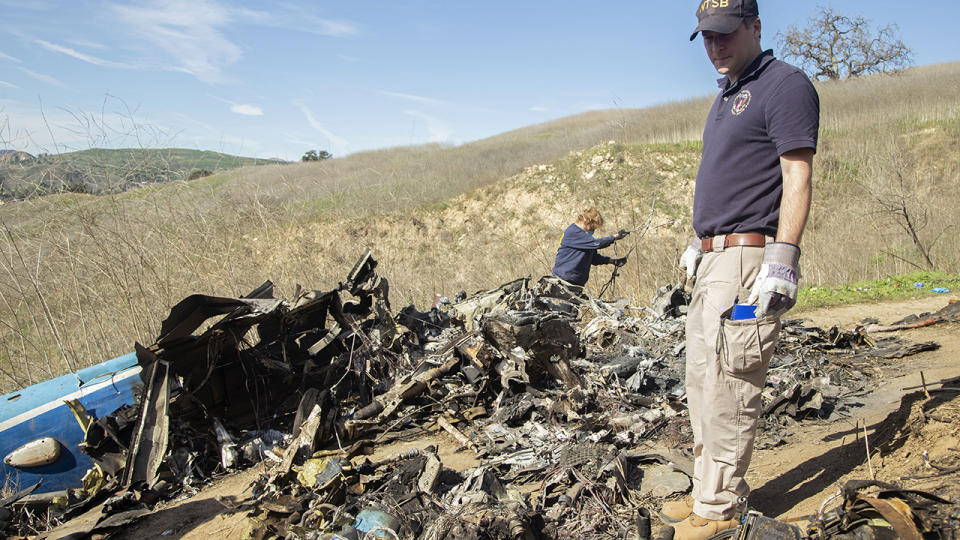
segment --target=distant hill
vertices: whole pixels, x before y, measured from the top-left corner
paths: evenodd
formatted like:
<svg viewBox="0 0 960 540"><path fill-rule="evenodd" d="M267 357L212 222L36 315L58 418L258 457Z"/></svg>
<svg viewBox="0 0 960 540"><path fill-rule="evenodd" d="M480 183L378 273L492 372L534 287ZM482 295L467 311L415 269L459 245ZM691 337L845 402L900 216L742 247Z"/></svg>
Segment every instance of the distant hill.
<svg viewBox="0 0 960 540"><path fill-rule="evenodd" d="M61 192L73 192L97 194L119 192L149 184L193 179L240 167L286 163L280 160L240 157L216 152L174 148L162 149L94 149L56 155L42 154L34 156L24 152L8 150L0 151L0 199L23 199Z"/></svg>
<svg viewBox="0 0 960 540"><path fill-rule="evenodd" d="M35 159L35 157L28 153L20 151L2 149L4 150L0 150L0 163L18 163Z"/></svg>

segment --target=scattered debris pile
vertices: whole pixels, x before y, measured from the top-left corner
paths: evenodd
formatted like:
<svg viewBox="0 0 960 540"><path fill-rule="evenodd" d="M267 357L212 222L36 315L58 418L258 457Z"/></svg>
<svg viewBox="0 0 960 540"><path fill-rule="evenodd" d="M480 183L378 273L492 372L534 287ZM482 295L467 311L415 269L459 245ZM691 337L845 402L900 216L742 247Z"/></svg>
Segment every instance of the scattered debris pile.
<svg viewBox="0 0 960 540"><path fill-rule="evenodd" d="M848 474L841 490L823 500L816 514L791 518L789 523L774 521L749 512L738 534L740 538L772 537L775 532L778 538L847 538L956 539L960 530L960 413L960 376L936 381L924 381L922 385L901 390L916 390L903 396L899 407L874 426L872 461L868 459ZM844 449L848 456L857 455L861 461L866 444L865 439ZM870 476L874 480L857 480Z"/></svg>
<svg viewBox="0 0 960 540"><path fill-rule="evenodd" d="M240 299L192 295L173 307L155 344L136 348L145 386L139 405L90 422L84 449L96 462L64 513L67 518L102 504L104 517L87 533L123 525L147 513L154 502L180 492L194 492L214 476L253 463L273 464L253 486L255 497L247 506L253 538L355 538L367 534L382 538L523 538L589 536L624 536L636 530L637 509L653 500L689 490L693 460L681 450L691 443L683 396L685 292L664 286L651 308L632 308L626 300L609 303L573 293L552 277L519 279L487 292L441 299L426 313L407 306L394 316L389 305L387 280L375 273L377 263L367 251L336 290L299 292L291 303L273 298L270 281ZM894 338L877 341L860 328L851 332L805 327L798 321L785 321L763 402L767 427L761 445L780 444L792 423L810 417L828 417L873 384L869 361L917 352ZM418 437L456 445L475 454L478 466L459 472L443 465L435 445L374 462L368 459L373 446Z"/></svg>
<svg viewBox="0 0 960 540"><path fill-rule="evenodd" d="M815 515L799 517L788 521L780 521L768 518L754 511L746 511L737 516L741 524L738 528L718 535L712 538L773 539L815 539L830 538L835 540L882 539L921 540L925 538L951 540L955 538L960 527L960 506L936 494L918 490L905 489L893 484L867 480L852 480L845 483L837 494L829 498ZM839 505L827 510L827 505L839 499ZM795 525L800 521L806 521L807 527ZM673 527L665 527L672 532Z"/></svg>
<svg viewBox="0 0 960 540"><path fill-rule="evenodd" d="M897 331L907 329L918 328L946 322L960 322L960 302L952 300L943 308L933 313L912 314L889 325L881 325L875 320L865 321L865 331L871 333Z"/></svg>
<svg viewBox="0 0 960 540"><path fill-rule="evenodd" d="M847 481L842 491L843 503L832 511L818 514L808 531L808 537L859 538L899 538L905 540L920 540L924 538L952 539L957 537L957 532L960 528L960 506L935 494L917 490L902 489L898 486L881 481ZM875 492L868 495L863 492L872 487Z"/></svg>

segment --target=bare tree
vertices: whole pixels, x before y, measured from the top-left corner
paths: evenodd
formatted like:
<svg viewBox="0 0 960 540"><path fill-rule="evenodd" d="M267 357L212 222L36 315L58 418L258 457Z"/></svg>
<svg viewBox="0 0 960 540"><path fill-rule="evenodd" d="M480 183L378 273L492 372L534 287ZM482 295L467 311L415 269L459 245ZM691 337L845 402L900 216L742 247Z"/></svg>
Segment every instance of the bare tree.
<svg viewBox="0 0 960 540"><path fill-rule="evenodd" d="M832 8L820 6L817 14L810 18L804 28L793 25L788 28L786 33L778 33L777 40L782 58L795 60L805 72L815 79L838 79L874 73L892 72L908 66L912 63L912 50L895 36L898 28L895 24L887 25L873 33L868 20L860 16L850 17L836 13Z"/></svg>
<svg viewBox="0 0 960 540"><path fill-rule="evenodd" d="M886 254L921 270L938 270L934 255L934 248L952 228L948 225L941 228L929 209L929 197L936 195L924 191L924 186L939 185L940 182L921 175L916 158L903 150L896 143L878 140L875 144L881 155L868 165L867 179L859 183L868 199L867 212L878 218L878 225L886 226L893 225L905 234L922 260L919 264L891 250L882 250Z"/></svg>

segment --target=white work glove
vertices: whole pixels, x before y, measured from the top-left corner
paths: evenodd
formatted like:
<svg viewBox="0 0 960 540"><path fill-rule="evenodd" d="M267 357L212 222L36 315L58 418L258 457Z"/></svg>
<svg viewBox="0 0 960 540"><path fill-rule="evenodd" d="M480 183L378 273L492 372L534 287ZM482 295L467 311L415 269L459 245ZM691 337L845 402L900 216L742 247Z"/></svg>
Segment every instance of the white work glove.
<svg viewBox="0 0 960 540"><path fill-rule="evenodd" d="M686 270L686 278L688 282L692 283L698 266L701 260L702 256L701 242L696 236L681 256L678 267Z"/></svg>
<svg viewBox="0 0 960 540"><path fill-rule="evenodd" d="M757 303L756 317L773 316L779 316L791 309L796 303L800 273L799 264L800 248L794 244L783 242L772 242L765 246L761 267L748 300L749 304Z"/></svg>

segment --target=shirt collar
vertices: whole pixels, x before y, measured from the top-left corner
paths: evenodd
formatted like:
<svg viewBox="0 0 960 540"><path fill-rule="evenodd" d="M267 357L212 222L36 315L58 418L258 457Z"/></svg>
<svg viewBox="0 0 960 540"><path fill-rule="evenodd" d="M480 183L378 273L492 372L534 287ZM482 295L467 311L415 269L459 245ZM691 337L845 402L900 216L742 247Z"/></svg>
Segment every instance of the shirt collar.
<svg viewBox="0 0 960 540"><path fill-rule="evenodd" d="M726 76L717 79L718 86L724 93L740 86L746 81L756 76L761 71L771 62L775 59L774 54L772 49L768 49L757 56L745 70L734 85L730 86L729 80Z"/></svg>

